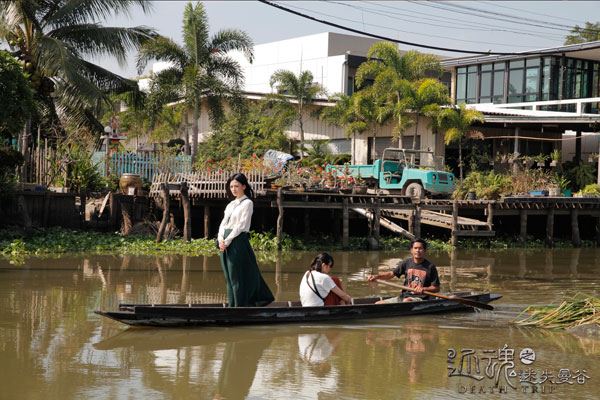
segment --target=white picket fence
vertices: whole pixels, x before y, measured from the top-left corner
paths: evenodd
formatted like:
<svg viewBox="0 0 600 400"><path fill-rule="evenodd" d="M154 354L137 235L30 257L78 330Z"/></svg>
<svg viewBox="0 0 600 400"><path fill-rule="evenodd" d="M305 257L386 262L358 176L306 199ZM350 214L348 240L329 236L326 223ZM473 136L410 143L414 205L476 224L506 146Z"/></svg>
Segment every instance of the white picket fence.
<svg viewBox="0 0 600 400"><path fill-rule="evenodd" d="M235 172L219 170L213 171L205 171L189 173L179 173L175 174L165 173L156 174L153 179L150 190L150 197L160 197L160 183L179 184L177 183L187 182L189 188L188 193L190 198L226 198L227 194L225 189L227 181ZM250 185L256 194L264 194L265 188L264 171L253 170L251 171L244 171ZM179 196L179 189L170 189L170 196Z"/></svg>

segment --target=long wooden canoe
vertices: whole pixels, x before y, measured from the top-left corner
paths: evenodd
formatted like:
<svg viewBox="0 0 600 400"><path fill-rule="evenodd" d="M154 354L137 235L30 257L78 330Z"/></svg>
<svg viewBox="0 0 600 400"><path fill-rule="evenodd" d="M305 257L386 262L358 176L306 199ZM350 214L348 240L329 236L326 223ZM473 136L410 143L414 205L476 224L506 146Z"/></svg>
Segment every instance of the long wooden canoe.
<svg viewBox="0 0 600 400"><path fill-rule="evenodd" d="M374 305L381 297L370 297L368 298L354 299L354 304L350 305L319 307L302 307L300 302L275 302L265 307L228 307L224 304L121 304L118 311L94 311L98 314L132 326L175 327L227 326L236 325L290 323L333 321L372 318L392 317L458 311L469 311L474 308L450 300L438 299L413 302ZM485 303L500 299L500 295L491 293L475 294L467 294L461 293L459 297Z"/></svg>

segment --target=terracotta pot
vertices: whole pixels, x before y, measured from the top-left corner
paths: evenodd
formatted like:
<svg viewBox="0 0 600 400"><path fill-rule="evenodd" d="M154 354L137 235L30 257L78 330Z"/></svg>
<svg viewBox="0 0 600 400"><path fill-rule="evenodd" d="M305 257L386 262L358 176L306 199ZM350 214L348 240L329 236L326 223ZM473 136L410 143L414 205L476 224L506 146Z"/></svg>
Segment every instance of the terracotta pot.
<svg viewBox="0 0 600 400"><path fill-rule="evenodd" d="M122 174L119 180L119 188L123 194L139 194L142 188L142 180L139 174L135 174L126 173ZM130 190L131 187L134 190Z"/></svg>
<svg viewBox="0 0 600 400"><path fill-rule="evenodd" d="M353 187L353 192L356 194L366 194L367 192L367 186L358 185Z"/></svg>

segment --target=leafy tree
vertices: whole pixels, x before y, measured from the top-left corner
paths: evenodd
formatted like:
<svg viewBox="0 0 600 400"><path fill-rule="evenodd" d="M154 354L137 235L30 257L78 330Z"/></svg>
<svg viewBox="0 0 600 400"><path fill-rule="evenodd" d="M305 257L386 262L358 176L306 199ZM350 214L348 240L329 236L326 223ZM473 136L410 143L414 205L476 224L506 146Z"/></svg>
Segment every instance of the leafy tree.
<svg viewBox="0 0 600 400"><path fill-rule="evenodd" d="M354 92L351 97L343 94L334 95L331 99L337 102L334 107L326 107L321 111L320 118L333 125L337 126L344 127L347 136L354 136L369 130L373 130L373 137L376 138L376 126L380 120L380 108L377 102L377 97L369 87L360 91ZM355 149L353 145L352 152L352 159L355 160Z"/></svg>
<svg viewBox="0 0 600 400"><path fill-rule="evenodd" d="M16 136L22 130L25 123L31 115L33 107L33 102L32 93L22 69L14 57L5 51L0 51L0 92L3 96L0 96L0 137L10 138Z"/></svg>
<svg viewBox="0 0 600 400"><path fill-rule="evenodd" d="M436 77L440 75L442 70L438 57L433 55L423 54L416 51L409 51L402 54L396 45L390 42L377 42L368 51L368 61L360 65L356 74L356 82L359 87L372 85L373 91L382 98L384 106L378 119L382 123L391 118L395 121L394 134L399 140L399 146L403 148L403 132L413 123L407 116L412 112L410 108L411 104L409 97L411 82L417 81L427 77Z"/></svg>
<svg viewBox="0 0 600 400"><path fill-rule="evenodd" d="M571 29L570 34L566 36L564 44L566 45L582 43L600 40L600 22L592 23L587 21L583 27L576 25Z"/></svg>
<svg viewBox="0 0 600 400"><path fill-rule="evenodd" d="M220 161L230 157L238 157L247 158L253 154L262 155L268 149L288 151L290 144L288 139L284 133L285 128L290 125L290 115L283 115L274 111L268 102L260 104L253 103L232 112L227 115L223 123L219 125L212 135L208 138L198 150L198 161L203 162L208 160Z"/></svg>
<svg viewBox="0 0 600 400"><path fill-rule="evenodd" d="M430 117L435 121L442 105L448 104L450 100L447 94L447 87L436 79L427 78L412 83L405 87L406 107L410 110L414 112L414 119L415 131L413 143L413 149L416 149L416 140L418 132L419 116L422 115Z"/></svg>
<svg viewBox="0 0 600 400"><path fill-rule="evenodd" d="M272 88L276 88L278 94L272 97L277 100L282 107L295 110L295 121L298 121L300 132L300 158L304 158L304 143L305 139L304 128L304 112L307 106L318 96L325 93L324 89L320 84L313 82L313 74L309 71L302 71L297 77L292 71L286 70L277 70L272 75L270 79L270 84Z"/></svg>
<svg viewBox="0 0 600 400"><path fill-rule="evenodd" d="M121 64L125 63L127 51L136 48L154 34L154 30L142 26L131 28L102 26L98 21L129 11L132 6L138 6L146 13L151 7L149 2L142 0L82 0L76 1L54 0L10 0L0 2L0 41L8 42L12 54L19 58L34 90L37 108L49 124L57 124L60 115L69 124L76 127L87 126L97 131L103 129L91 111L99 102L108 100L107 92L137 92L137 82L119 76L87 60L91 57L116 57Z"/></svg>
<svg viewBox="0 0 600 400"><path fill-rule="evenodd" d="M191 155L195 158L198 145L198 122L200 115L201 97L206 97L210 118L213 126L217 126L224 116L223 99L236 108L241 102L240 92L243 79L243 75L240 65L226 53L235 50L241 51L251 63L253 59L253 41L244 31L230 29L220 30L210 37L208 19L202 3L189 3L185 6L183 18L183 32L184 42L183 47L166 37L158 37L144 44L140 50L137 61L138 70L141 72L152 59L170 62L172 66L159 74L163 76L168 74L182 84L174 89L179 91L179 95L184 97L188 106L193 111Z"/></svg>
<svg viewBox="0 0 600 400"><path fill-rule="evenodd" d="M472 135L482 134L473 129L472 125L476 123L484 123L484 117L482 113L473 109L467 109L465 105L461 104L458 108L447 108L442 110L438 115L438 124L445 133L445 142L447 145L454 142L458 142L459 152L459 163L460 179L463 179L462 144L465 137Z"/></svg>

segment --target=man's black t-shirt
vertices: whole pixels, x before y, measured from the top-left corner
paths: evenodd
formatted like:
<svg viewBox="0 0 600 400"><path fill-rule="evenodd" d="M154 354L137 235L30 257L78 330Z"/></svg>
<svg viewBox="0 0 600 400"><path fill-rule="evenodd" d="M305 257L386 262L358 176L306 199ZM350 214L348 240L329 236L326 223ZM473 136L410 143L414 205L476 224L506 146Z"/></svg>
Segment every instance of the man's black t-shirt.
<svg viewBox="0 0 600 400"><path fill-rule="evenodd" d="M417 264L411 258L402 262L395 268L393 272L396 277L405 276L404 282L404 286L413 287L419 286L426 287L433 285L436 286L440 286L440 283L436 266L425 258L421 263Z"/></svg>

